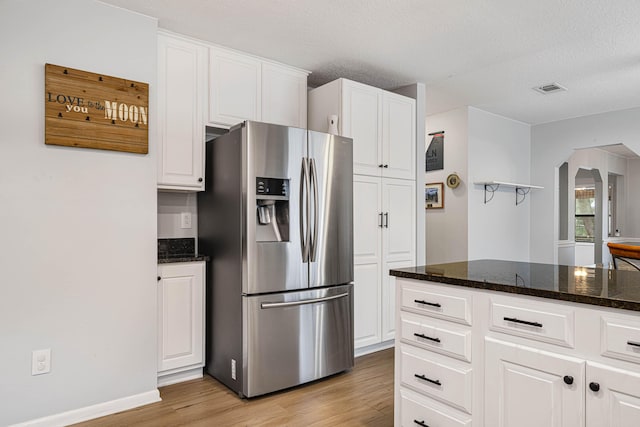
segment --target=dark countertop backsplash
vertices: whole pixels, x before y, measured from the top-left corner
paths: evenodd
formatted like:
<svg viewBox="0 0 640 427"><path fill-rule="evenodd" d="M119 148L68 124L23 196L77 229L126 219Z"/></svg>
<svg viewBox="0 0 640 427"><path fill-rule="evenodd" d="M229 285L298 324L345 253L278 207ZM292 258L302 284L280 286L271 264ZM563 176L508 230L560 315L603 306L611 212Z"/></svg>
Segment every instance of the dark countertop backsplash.
<svg viewBox="0 0 640 427"><path fill-rule="evenodd" d="M158 239L158 263L192 262L197 261L209 261L209 257L201 254L197 254L195 248L195 238L169 238L167 239Z"/></svg>

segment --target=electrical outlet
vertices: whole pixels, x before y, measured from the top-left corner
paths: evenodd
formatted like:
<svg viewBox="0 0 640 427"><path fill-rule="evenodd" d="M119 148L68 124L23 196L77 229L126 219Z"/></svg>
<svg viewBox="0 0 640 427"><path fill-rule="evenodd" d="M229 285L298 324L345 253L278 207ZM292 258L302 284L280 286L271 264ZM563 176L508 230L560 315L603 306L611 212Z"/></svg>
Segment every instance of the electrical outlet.
<svg viewBox="0 0 640 427"><path fill-rule="evenodd" d="M236 380L236 361L235 359L231 359L231 376L233 380Z"/></svg>
<svg viewBox="0 0 640 427"><path fill-rule="evenodd" d="M191 229L192 227L192 220L191 213L189 212L182 212L181 215L181 228L184 229Z"/></svg>
<svg viewBox="0 0 640 427"><path fill-rule="evenodd" d="M32 375L37 375L49 373L51 369L51 349L44 349L40 350L36 350L32 352Z"/></svg>

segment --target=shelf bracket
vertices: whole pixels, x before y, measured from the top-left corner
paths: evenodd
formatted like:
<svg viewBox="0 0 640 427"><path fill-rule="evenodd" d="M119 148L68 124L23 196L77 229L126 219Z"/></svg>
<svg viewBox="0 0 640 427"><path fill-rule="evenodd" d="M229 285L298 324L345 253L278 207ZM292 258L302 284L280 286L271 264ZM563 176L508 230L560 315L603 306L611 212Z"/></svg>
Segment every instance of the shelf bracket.
<svg viewBox="0 0 640 427"><path fill-rule="evenodd" d="M530 188L516 187L515 186L516 200L516 206L520 204L525 201L526 195L530 192ZM519 196L521 196L521 199L519 199Z"/></svg>
<svg viewBox="0 0 640 427"><path fill-rule="evenodd" d="M499 184L484 184L484 202L485 204L492 200L494 196L495 191L499 188ZM490 193L490 197L488 199L487 196L488 191Z"/></svg>

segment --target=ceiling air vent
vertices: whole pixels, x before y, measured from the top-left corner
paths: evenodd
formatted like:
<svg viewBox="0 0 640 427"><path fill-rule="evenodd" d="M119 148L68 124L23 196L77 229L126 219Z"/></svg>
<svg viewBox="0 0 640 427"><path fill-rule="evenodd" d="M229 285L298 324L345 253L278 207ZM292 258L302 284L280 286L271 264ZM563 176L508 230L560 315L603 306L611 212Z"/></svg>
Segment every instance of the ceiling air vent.
<svg viewBox="0 0 640 427"><path fill-rule="evenodd" d="M554 93L567 90L566 88L562 86L557 83L550 83L538 87L532 88L535 90L540 93L545 94Z"/></svg>

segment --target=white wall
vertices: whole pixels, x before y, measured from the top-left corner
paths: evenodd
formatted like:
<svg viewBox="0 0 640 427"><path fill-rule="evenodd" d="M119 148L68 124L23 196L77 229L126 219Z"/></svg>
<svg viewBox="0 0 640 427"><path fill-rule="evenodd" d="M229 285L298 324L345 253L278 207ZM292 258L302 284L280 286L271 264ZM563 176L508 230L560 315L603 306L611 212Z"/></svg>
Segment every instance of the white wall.
<svg viewBox="0 0 640 427"><path fill-rule="evenodd" d="M0 106L0 219L1 229L0 270L3 274L0 289L0 426L60 413L134 395L156 393L156 175L155 110L150 108L149 155L145 155L44 145L44 63L51 63L150 83L150 106L155 105L156 61L156 20L89 0L3 0L0 4L0 92L2 99ZM31 351L50 347L52 352L51 373L31 377Z"/></svg>
<svg viewBox="0 0 640 427"><path fill-rule="evenodd" d="M555 169L571 156L574 149L621 143L640 154L640 108L635 108L533 126L531 130L531 180L534 184L544 186L543 190L532 191L530 195L531 217L531 247L530 258L532 262L555 263L554 245L558 234L558 223L553 219L558 206L555 198Z"/></svg>
<svg viewBox="0 0 640 427"><path fill-rule="evenodd" d="M640 183L640 160L629 160L627 164L627 174L624 179L625 185L626 215L624 219L618 223L620 231L622 236L633 237L640 237L640 189L637 184ZM635 183L635 184L626 185L628 183ZM640 139L640 134L637 138Z"/></svg>
<svg viewBox="0 0 640 427"><path fill-rule="evenodd" d="M426 117L426 134L445 130L444 143L444 169L439 171L432 171L425 173L425 183L444 182L444 209L426 209L426 260L428 264L462 261L467 259L468 239L467 224L468 206L467 195L470 184L468 176L468 135L467 131L468 121L468 108L464 108ZM451 189L446 186L446 177L455 171L460 177L461 183L457 189ZM425 143L425 152L432 138L427 135ZM420 205L424 206L424 198Z"/></svg>
<svg viewBox="0 0 640 427"><path fill-rule="evenodd" d="M197 211L197 193L162 192L158 192L157 208L158 212L158 238L197 238L197 226L198 222ZM184 212L190 213L192 218L192 228L188 229L181 228L181 214Z"/></svg>
<svg viewBox="0 0 640 427"><path fill-rule="evenodd" d="M425 140L426 94L424 83L417 83L394 90L395 93L410 97L416 100L416 187L416 225L416 236L425 236L425 211L423 205L424 198L422 188L424 185L424 178L425 160L422 142ZM416 238L416 265L421 265L426 263L426 248L424 239Z"/></svg>
<svg viewBox="0 0 640 427"><path fill-rule="evenodd" d="M518 183L532 183L530 177L530 125L470 107L468 133L469 155L468 260L488 258L521 261L529 261L530 211L530 195L537 190L531 190L522 203L516 206L515 189L499 187L490 203L484 203L484 187L472 183L484 180L493 180Z"/></svg>

